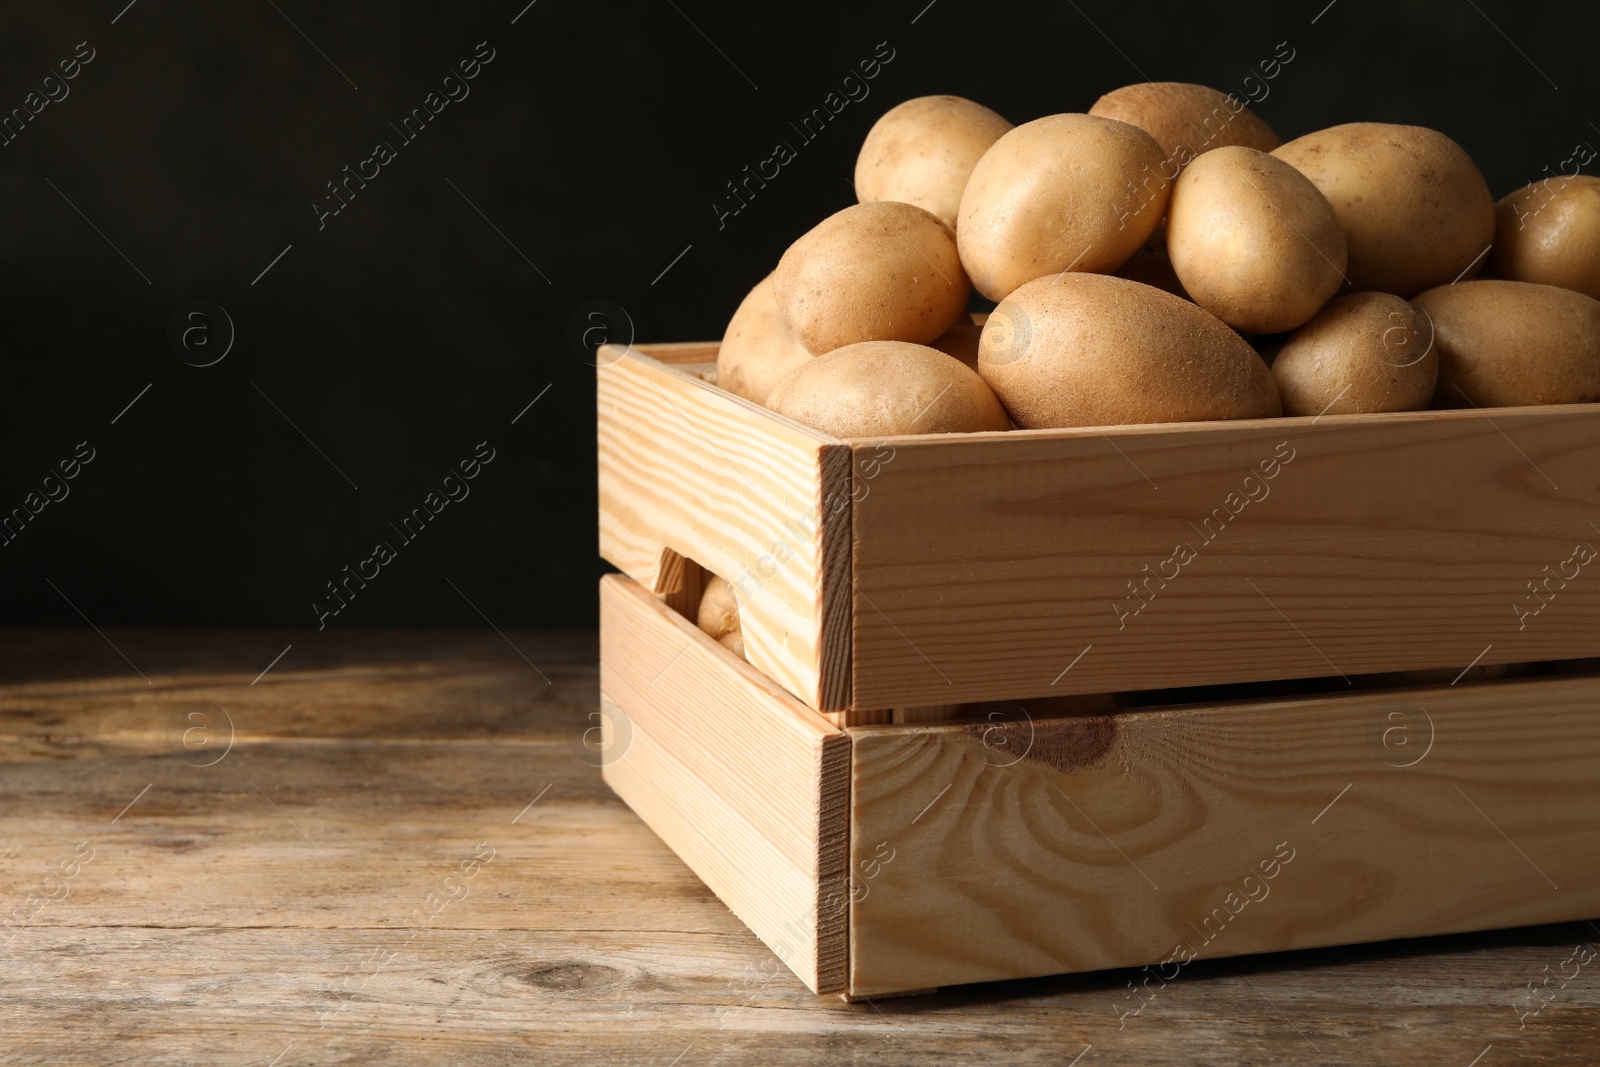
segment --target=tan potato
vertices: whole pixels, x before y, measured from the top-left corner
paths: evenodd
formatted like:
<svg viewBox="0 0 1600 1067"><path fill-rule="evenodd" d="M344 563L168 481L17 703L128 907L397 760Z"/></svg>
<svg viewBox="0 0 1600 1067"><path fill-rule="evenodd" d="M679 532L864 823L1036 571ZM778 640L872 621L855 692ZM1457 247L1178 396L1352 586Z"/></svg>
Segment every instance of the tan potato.
<svg viewBox="0 0 1600 1067"><path fill-rule="evenodd" d="M719 576L712 575L708 580L698 605L697 627L743 657L742 636L737 598L733 585ZM736 650L730 641L738 643Z"/></svg>
<svg viewBox="0 0 1600 1067"><path fill-rule="evenodd" d="M748 294L736 310L727 327L717 355L716 384L721 388L758 404L764 404L773 387L789 373L813 356L794 336L779 313L770 274Z"/></svg>
<svg viewBox="0 0 1600 1067"><path fill-rule="evenodd" d="M1462 277L1477 266L1492 240L1495 227L1494 204L1482 175L1464 149L1442 133L1421 127L1374 123L1353 123L1318 131L1284 144L1272 153L1305 174L1329 201L1347 238L1349 259L1346 274L1353 290L1387 292L1406 297Z"/></svg>
<svg viewBox="0 0 1600 1067"><path fill-rule="evenodd" d="M1438 374L1438 359L1428 318L1406 301L1390 294L1356 293L1333 301L1282 344L1270 366L1287 416L1423 410L1431 405Z"/></svg>
<svg viewBox="0 0 1600 1067"><path fill-rule="evenodd" d="M961 196L974 166L991 145L1013 127L1010 122L988 108L961 97L944 95L914 98L892 108L873 125L862 146L855 168L855 186L859 201L895 201L913 204L932 213L953 230L956 226Z"/></svg>
<svg viewBox="0 0 1600 1067"><path fill-rule="evenodd" d="M1489 272L1498 278L1554 285L1600 299L1600 178L1581 176L1551 178L1525 187L1506 196L1497 204L1497 223Z"/></svg>
<svg viewBox="0 0 1600 1067"><path fill-rule="evenodd" d="M1170 184L1161 173L1163 155L1160 145L1144 131L1125 123L1081 114L1063 114L1042 118L1018 127L1001 137L976 165L962 198L957 235L961 259L977 289L991 300L1001 300L1027 281L1064 271L1109 272L1121 266L1153 233L1166 209Z"/></svg>
<svg viewBox="0 0 1600 1067"><path fill-rule="evenodd" d="M1171 165L1167 173L1169 179L1196 157L1213 149L1237 145L1269 153L1282 142L1278 135L1236 97L1202 85L1176 82L1146 82L1125 86L1103 95L1089 110L1088 114L1128 123L1146 131L1158 142Z"/></svg>
<svg viewBox="0 0 1600 1067"><path fill-rule="evenodd" d="M1432 319L1439 362L1438 382L1434 402L1436 407L1509 406L1591 402L1600 400L1600 301L1560 287L1506 280L1480 280L1438 287L1416 296L1412 302Z"/></svg>
<svg viewBox="0 0 1600 1067"><path fill-rule="evenodd" d="M1308 321L1341 288L1347 257L1346 240L1332 208L1311 181L1284 161L1252 148L1231 145L1206 152L1182 171L1173 185L1167 218L1167 246L1172 265L1184 289L1194 301L1235 329L1267 334L1288 331Z"/></svg>
<svg viewBox="0 0 1600 1067"><path fill-rule="evenodd" d="M768 408L836 437L854 437L1003 430L1011 428L1003 407L979 375L953 358L928 347L900 342L868 342L847 346L806 363L783 381L768 399Z"/></svg>
<svg viewBox="0 0 1600 1067"><path fill-rule="evenodd" d="M980 371L1019 427L1023 429L1268 417L1280 414L1280 400L1270 371L1248 343L1214 316L1184 299L1146 285L1111 276L1088 274L1064 274L1028 282L999 305L986 323L980 346Z"/></svg>
<svg viewBox="0 0 1600 1067"><path fill-rule="evenodd" d="M964 315L970 287L949 228L924 209L905 203L877 202L854 205L833 214L796 241L784 254L773 276L775 298L785 321L808 351L819 354L862 341L894 340L920 344L930 343Z"/></svg>

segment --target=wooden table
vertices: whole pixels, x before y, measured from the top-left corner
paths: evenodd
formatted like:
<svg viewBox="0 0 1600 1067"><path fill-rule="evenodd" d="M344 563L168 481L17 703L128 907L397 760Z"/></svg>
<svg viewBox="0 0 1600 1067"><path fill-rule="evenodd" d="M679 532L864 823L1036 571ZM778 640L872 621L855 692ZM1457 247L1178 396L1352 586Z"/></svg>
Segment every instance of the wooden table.
<svg viewBox="0 0 1600 1067"><path fill-rule="evenodd" d="M809 994L604 785L581 741L597 702L594 635L121 631L0 631L0 921L0 1061L245 1064L380 1063L831 1064L1437 1064L1452 1067L1600 1063L1600 962L1562 963L1600 951L1600 925L1578 924L1193 964L1133 1017L1129 971L965 987L922 997L852 1004Z"/></svg>

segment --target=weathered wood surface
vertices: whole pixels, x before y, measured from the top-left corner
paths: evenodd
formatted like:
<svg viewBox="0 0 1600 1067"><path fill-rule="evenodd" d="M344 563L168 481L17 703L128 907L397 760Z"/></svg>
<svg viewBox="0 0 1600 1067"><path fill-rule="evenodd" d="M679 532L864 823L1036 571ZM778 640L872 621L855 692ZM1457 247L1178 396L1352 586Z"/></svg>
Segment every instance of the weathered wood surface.
<svg viewBox="0 0 1600 1067"><path fill-rule="evenodd" d="M1600 917L1600 679L1566 677L1037 719L1020 710L969 724L853 728L851 992L872 995L927 986L1165 963L1142 973L1153 996L1192 959ZM1122 1007L1133 1012L1142 1003L1130 993Z"/></svg>
<svg viewBox="0 0 1600 1067"><path fill-rule="evenodd" d="M1600 943L1600 930L1581 924L1193 964L1122 1030L1112 1004L1128 1002L1131 971L1010 982L856 1005L809 994L608 788L579 752L598 700L593 636L509 635L553 682L549 686L497 634L225 634L107 631L154 684L148 685L92 630L0 633L0 904L9 915L85 841L95 854L0 952L0 1063L124 1061L167 1064L643 1064L1071 1064L1243 1064L1413 1065L1592 1064L1600 1028L1600 960L1565 980L1558 973L1577 942ZM199 738L187 713L219 707L233 714L236 745L220 763ZM458 897L419 927L410 915L452 892L442 881L485 842L496 850ZM1539 1015L1517 1014L1528 982L1547 981ZM255 685L249 683L291 640L295 647Z"/></svg>
<svg viewBox="0 0 1600 1067"><path fill-rule="evenodd" d="M853 519L853 709L983 700L1546 660L1600 655L1600 407L1574 406L1452 411L852 441L857 481Z"/></svg>
<svg viewBox="0 0 1600 1067"><path fill-rule="evenodd" d="M811 706L831 710L847 706L849 679L849 449L839 442L711 386L688 371L649 357L656 347L637 351L609 346L598 350L597 431L600 552L603 557L654 593L672 593L680 587L683 556L735 584L749 660ZM658 349L666 359L682 362L706 356L706 346L674 345Z"/></svg>

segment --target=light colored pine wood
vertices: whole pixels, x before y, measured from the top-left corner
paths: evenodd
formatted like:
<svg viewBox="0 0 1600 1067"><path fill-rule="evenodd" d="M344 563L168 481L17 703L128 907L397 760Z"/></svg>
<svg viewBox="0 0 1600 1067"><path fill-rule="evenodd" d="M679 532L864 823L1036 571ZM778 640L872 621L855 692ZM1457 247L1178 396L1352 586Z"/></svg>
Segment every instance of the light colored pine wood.
<svg viewBox="0 0 1600 1067"><path fill-rule="evenodd" d="M845 445L716 388L689 373L652 358L651 352L689 364L705 359L704 345L624 350L601 348L598 373L598 452L601 555L645 586L665 593L674 587L675 575L662 573L663 549L692 560L733 583L738 591L746 652L752 663L808 704L830 711L848 703L849 615L849 450Z"/></svg>
<svg viewBox="0 0 1600 1067"><path fill-rule="evenodd" d="M658 587L655 591L669 607L693 621L698 617L699 604L710 576L709 572L694 561L678 554L670 549L663 549L663 559L658 570Z"/></svg>
<svg viewBox="0 0 1600 1067"><path fill-rule="evenodd" d="M894 719L894 709L1001 699L1536 661L1592 655L1600 648L1600 580L1587 572L1530 589L1568 566L1579 542L1598 548L1600 409L1584 405L850 441L856 468L851 521L820 521L821 543L807 545L788 510L807 491L799 512L819 516L827 493L850 489L848 464L823 458L820 487L811 450L827 440L705 383L715 344L642 346L601 367L601 387L626 399L601 413L602 553L635 578L660 590L662 550L686 555L731 579L784 557L780 574L743 607L754 622L750 659L805 701L855 725ZM1261 479L1259 465L1276 461L1280 445L1295 455L1272 480ZM1172 578L1171 559L1180 544L1195 554ZM680 471L653 460L686 451L691 461ZM1245 479L1269 495L1250 502Z"/></svg>
<svg viewBox="0 0 1600 1067"><path fill-rule="evenodd" d="M1181 945L1202 958L1582 918L1599 914L1600 732L1595 720L1600 679L1566 677L1215 707L1196 706L1026 722L852 728L851 994L865 996L938 985L1160 963ZM1131 1013L1142 1001L1119 989L1112 994ZM1259 865L1289 854L1268 882Z"/></svg>
<svg viewBox="0 0 1600 1067"><path fill-rule="evenodd" d="M853 521L853 695L855 710L1068 693L1088 693L1593 656L1600 647L1600 560L1582 566L1536 617L1521 619L1512 605L1538 606L1527 585L1561 569L1571 577L1575 545L1600 549L1600 405L1456 411L852 441L858 463L890 446L894 456L857 488ZM1186 566L1167 564L1180 544L1195 551ZM1293 454L1265 481L1259 465ZM1170 580L1128 587L1164 570Z"/></svg>
<svg viewBox="0 0 1600 1067"><path fill-rule="evenodd" d="M605 780L814 992L833 992L844 986L847 907L844 889L848 825L849 746L847 736L636 585L621 576L607 576L601 583L601 685L608 702L611 753L603 760Z"/></svg>

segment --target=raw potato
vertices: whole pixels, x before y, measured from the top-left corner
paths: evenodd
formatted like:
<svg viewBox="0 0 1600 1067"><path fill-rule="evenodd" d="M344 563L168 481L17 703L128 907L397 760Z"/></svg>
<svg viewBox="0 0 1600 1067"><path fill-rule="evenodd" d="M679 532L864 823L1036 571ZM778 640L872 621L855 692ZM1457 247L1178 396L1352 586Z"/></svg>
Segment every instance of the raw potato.
<svg viewBox="0 0 1600 1067"><path fill-rule="evenodd" d="M1490 271L1497 278L1556 285L1600 300L1600 179L1588 176L1562 177L1531 184L1506 196L1497 204L1497 224Z"/></svg>
<svg viewBox="0 0 1600 1067"><path fill-rule="evenodd" d="M926 345L963 317L970 288L950 229L924 209L905 203L875 202L855 205L833 214L796 241L784 254L773 276L775 298L785 321L808 351L819 354L862 341L894 340Z"/></svg>
<svg viewBox="0 0 1600 1067"><path fill-rule="evenodd" d="M1424 410L1431 405L1438 374L1438 355L1433 344L1432 327L1425 316L1405 300L1389 294L1357 293L1335 300L1291 336L1279 349L1270 369L1279 388L1285 416Z"/></svg>
<svg viewBox="0 0 1600 1067"><path fill-rule="evenodd" d="M1222 147L1238 145L1269 153L1282 143L1277 134L1236 97L1202 85L1176 82L1146 82L1125 86L1104 95L1089 110L1089 114L1128 123L1143 129L1156 140L1171 163L1166 175L1170 178L1200 154Z"/></svg>
<svg viewBox="0 0 1600 1067"><path fill-rule="evenodd" d="M1281 414L1278 393L1269 369L1247 342L1208 312L1170 293L1121 278L1090 274L1065 274L1036 280L1018 289L992 313L983 331L979 370L1019 426L1025 429L1268 417Z"/></svg>
<svg viewBox="0 0 1600 1067"><path fill-rule="evenodd" d="M945 95L914 98L892 108L875 123L863 143L855 168L855 186L859 201L898 201L925 208L953 230L956 226L961 196L973 168L989 147L1013 126L1009 121L986 107L961 97Z"/></svg>
<svg viewBox="0 0 1600 1067"><path fill-rule="evenodd" d="M1161 172L1164 157L1160 145L1144 131L1125 123L1081 114L1061 114L1026 123L1001 137L976 165L962 198L957 234L961 259L975 286L988 299L999 301L1030 280L1064 271L1107 272L1116 270L1153 234L1166 209L1170 184Z"/></svg>
<svg viewBox="0 0 1600 1067"><path fill-rule="evenodd" d="M1600 399L1600 300L1553 286L1506 280L1480 280L1439 287L1417 296L1412 302L1433 320L1440 373L1434 402L1436 407L1511 406L1593 402Z"/></svg>
<svg viewBox="0 0 1600 1067"><path fill-rule="evenodd" d="M1482 259L1495 233L1495 207L1483 177L1464 149L1442 133L1421 127L1375 123L1354 123L1317 131L1282 145L1272 153L1304 173L1329 201L1347 237L1349 260L1346 272L1353 290L1387 292L1407 297L1466 275Z"/></svg>
<svg viewBox="0 0 1600 1067"><path fill-rule="evenodd" d="M1184 169L1173 184L1167 219L1167 247L1173 269L1189 297L1233 328L1254 333L1278 333L1300 326L1317 313L1342 285L1347 257L1346 240L1331 206L1309 179L1284 161L1252 148L1231 145L1206 152Z"/></svg>
<svg viewBox="0 0 1600 1067"><path fill-rule="evenodd" d="M721 388L758 404L764 404L773 387L788 374L813 356L793 335L779 312L773 291L772 278L770 274L748 294L738 307L729 323L718 351L716 384Z"/></svg>
<svg viewBox="0 0 1600 1067"><path fill-rule="evenodd" d="M742 658L744 653L737 598L732 584L718 576L713 575L709 579L702 594L697 613L697 624L700 629Z"/></svg>
<svg viewBox="0 0 1600 1067"><path fill-rule="evenodd" d="M866 342L842 348L808 362L782 382L769 398L767 407L795 420L840 438L890 435L1009 430L1011 425L1000 403L979 375L953 358L929 347L901 342Z"/></svg>

